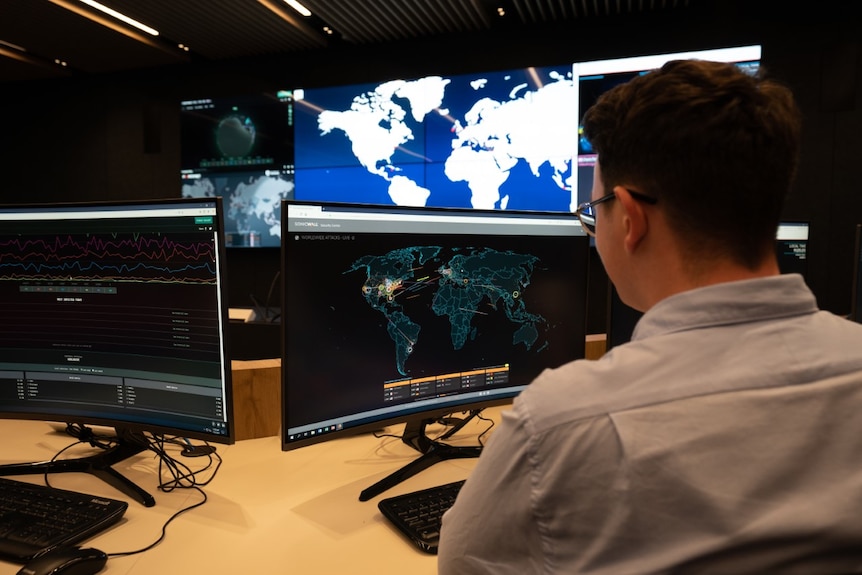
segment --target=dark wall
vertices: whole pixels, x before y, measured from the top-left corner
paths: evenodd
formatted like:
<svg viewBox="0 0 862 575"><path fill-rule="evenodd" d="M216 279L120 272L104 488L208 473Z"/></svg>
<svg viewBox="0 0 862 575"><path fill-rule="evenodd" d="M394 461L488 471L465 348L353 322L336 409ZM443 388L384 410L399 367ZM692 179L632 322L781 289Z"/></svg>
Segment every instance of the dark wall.
<svg viewBox="0 0 862 575"><path fill-rule="evenodd" d="M786 219L811 221L810 283L822 307L843 314L849 313L854 225L862 220L862 198L858 193L858 166L862 155L859 83L861 62L859 45L862 29L851 2L829 1L795 8L784 3L738 1L703 2L683 15L663 15L626 19L590 19L580 24L430 40L383 47L329 49L295 55L216 64L200 63L100 77L87 77L0 86L0 102L3 106L3 135L0 147L0 202L14 202L174 197L179 195L179 100L188 98L416 76L430 73L451 74L668 51L757 43L763 44L763 66L774 76L787 82L797 95L805 117L803 153L798 178L786 205ZM253 253L232 251L229 262L231 281L230 306L250 306L249 293L263 302L279 266L277 249ZM604 275L601 269L592 274L596 308L604 306ZM604 309L591 320L590 332L603 332ZM831 14L817 18L818 5Z"/></svg>

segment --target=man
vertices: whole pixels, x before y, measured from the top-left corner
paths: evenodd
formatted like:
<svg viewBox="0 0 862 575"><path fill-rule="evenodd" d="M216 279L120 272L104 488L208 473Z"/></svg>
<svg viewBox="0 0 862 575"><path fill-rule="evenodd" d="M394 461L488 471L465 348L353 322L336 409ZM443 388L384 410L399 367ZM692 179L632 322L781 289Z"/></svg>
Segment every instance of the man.
<svg viewBox="0 0 862 575"><path fill-rule="evenodd" d="M443 523L439 557L440 575L561 573L632 574L665 573L844 573L862 568L862 326L817 309L815 298L799 275L780 275L774 252L774 239L783 201L795 173L800 135L799 114L789 90L728 64L679 60L606 92L585 115L584 129L598 155L591 201L577 210L624 302L644 313L629 343L615 348L598 361L577 361L542 374L513 402Z"/></svg>

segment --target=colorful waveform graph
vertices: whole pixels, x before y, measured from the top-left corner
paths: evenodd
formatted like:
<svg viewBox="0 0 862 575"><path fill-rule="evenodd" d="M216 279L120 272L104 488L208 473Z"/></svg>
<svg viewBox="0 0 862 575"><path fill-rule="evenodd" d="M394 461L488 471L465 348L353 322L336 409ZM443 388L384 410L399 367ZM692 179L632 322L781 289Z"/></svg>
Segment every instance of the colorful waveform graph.
<svg viewBox="0 0 862 575"><path fill-rule="evenodd" d="M216 283L215 244L213 240L201 240L200 236L177 234L129 234L50 235L0 236L0 280L31 281L83 281L167 283Z"/></svg>

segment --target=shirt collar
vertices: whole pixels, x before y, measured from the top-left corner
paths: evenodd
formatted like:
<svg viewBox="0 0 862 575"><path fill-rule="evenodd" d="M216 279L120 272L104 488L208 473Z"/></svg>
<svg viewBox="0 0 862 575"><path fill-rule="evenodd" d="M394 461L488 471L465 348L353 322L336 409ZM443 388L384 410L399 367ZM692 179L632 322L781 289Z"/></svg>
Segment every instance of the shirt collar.
<svg viewBox="0 0 862 575"><path fill-rule="evenodd" d="M762 278L716 284L676 294L661 301L648 310L638 322L633 332L632 341L663 334L699 328L767 320L818 312L816 299L799 274L784 274Z"/></svg>

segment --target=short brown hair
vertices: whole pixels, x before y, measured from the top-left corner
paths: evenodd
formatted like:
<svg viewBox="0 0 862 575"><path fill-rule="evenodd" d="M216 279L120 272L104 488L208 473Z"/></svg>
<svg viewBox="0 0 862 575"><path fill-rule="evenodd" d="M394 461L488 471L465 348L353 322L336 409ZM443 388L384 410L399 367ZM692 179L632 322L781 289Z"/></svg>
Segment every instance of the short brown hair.
<svg viewBox="0 0 862 575"><path fill-rule="evenodd" d="M750 74L734 64L680 59L607 91L587 112L583 121L584 133L599 156L605 190L622 183L657 198L672 225L687 246L691 246L690 255L730 254L736 261L753 268L773 243L782 208L797 168L801 118L790 90L776 82L763 79L762 69Z"/></svg>

